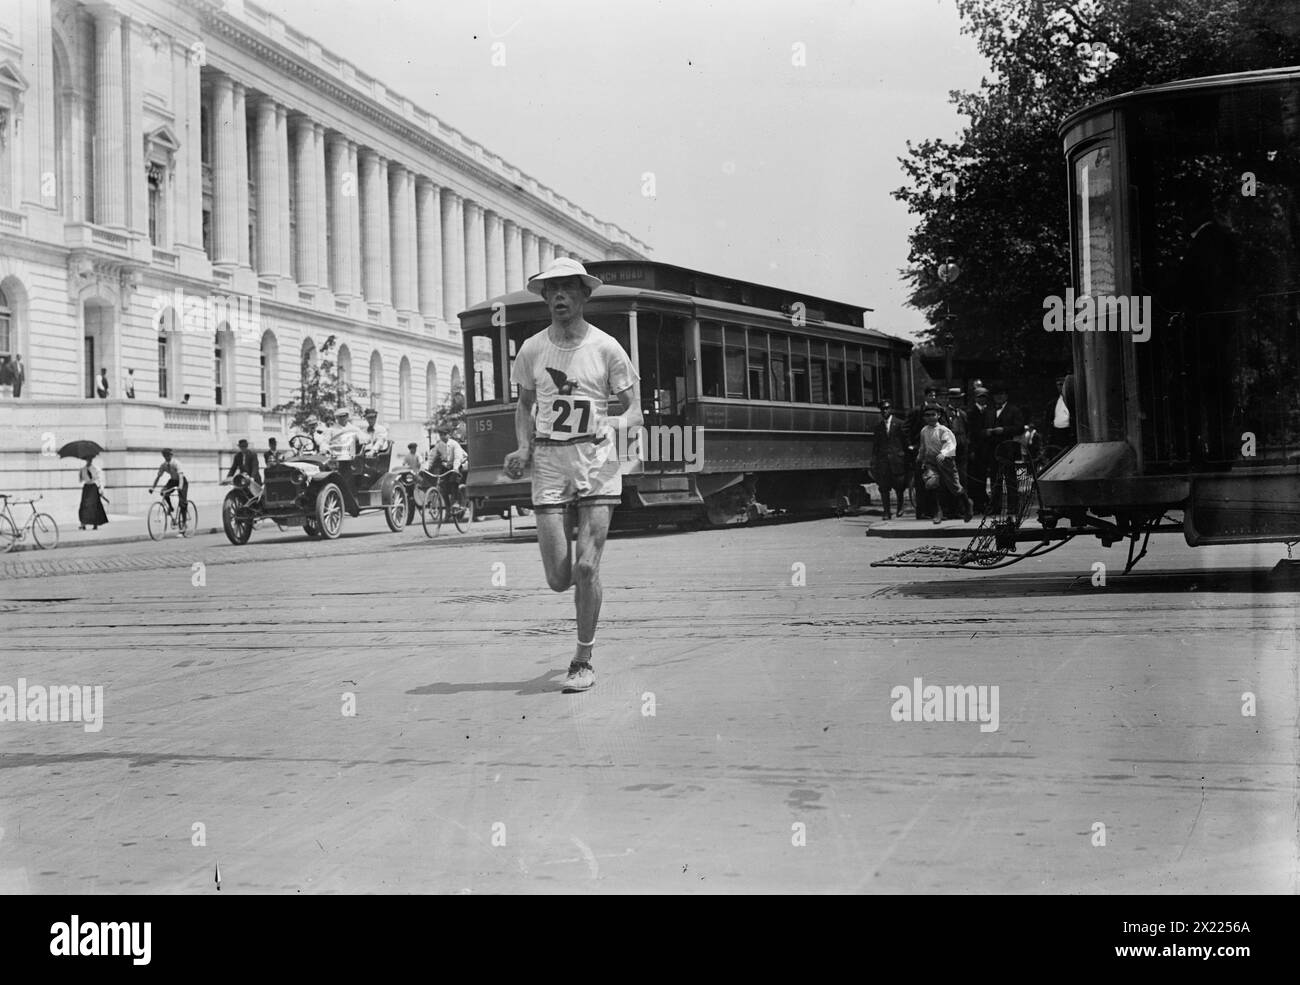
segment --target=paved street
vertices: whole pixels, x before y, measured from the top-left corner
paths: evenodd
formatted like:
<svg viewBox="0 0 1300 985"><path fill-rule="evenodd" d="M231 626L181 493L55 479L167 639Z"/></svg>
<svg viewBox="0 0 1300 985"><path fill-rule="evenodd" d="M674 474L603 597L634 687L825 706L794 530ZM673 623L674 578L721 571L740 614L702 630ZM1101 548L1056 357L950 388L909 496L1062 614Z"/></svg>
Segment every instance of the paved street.
<svg viewBox="0 0 1300 985"><path fill-rule="evenodd" d="M596 650L597 688L584 695L558 693L573 641L571 600L547 591L531 533L508 540L501 521L428 542L415 527L393 536L376 517L352 522L334 544L260 529L243 549L218 536L0 557L1 685L103 685L102 730L71 722L0 721L0 892L210 892L219 865L222 892L811 892L1294 893L1297 889L1297 581L1269 578L1278 548L1192 550L1168 538L1126 579L1122 553L1085 541L1006 570L985 573L871 568L869 563L920 541L863 537L868 518L832 519L705 532L616 535L604 555L605 615ZM892 690L930 684L997 686L996 721L894 721ZM1106 587L1092 584L1093 562L1109 565Z"/></svg>

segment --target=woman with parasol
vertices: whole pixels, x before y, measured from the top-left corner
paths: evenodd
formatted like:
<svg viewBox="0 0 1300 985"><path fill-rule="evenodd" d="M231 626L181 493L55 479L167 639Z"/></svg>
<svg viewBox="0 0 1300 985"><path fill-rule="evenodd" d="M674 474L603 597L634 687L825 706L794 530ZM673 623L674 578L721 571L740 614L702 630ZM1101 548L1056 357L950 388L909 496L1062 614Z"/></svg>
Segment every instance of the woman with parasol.
<svg viewBox="0 0 1300 985"><path fill-rule="evenodd" d="M59 450L60 456L82 458L85 463L79 471L79 479L82 484L82 495L79 510L80 529L84 530L88 524L95 529L109 521L102 504L104 500L102 493L105 481L103 469L94 462L102 450L94 441L81 441L70 443Z"/></svg>

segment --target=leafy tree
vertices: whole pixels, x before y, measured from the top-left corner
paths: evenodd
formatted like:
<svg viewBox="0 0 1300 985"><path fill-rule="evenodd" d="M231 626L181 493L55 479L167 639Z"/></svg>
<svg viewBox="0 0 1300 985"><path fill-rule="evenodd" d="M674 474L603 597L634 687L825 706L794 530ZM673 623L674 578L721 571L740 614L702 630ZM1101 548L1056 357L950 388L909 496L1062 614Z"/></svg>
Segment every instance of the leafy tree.
<svg viewBox="0 0 1300 985"><path fill-rule="evenodd" d="M294 428L305 429L305 422L311 416L323 421L340 409L347 409L354 417L359 417L363 409L357 398L366 396L367 392L342 379L333 354L337 344L336 336L330 335L321 346L314 362L306 351L303 355L300 376L301 384L293 399L276 407L276 411L293 413L291 423Z"/></svg>
<svg viewBox="0 0 1300 985"><path fill-rule="evenodd" d="M426 429L432 429L435 433L438 428L445 425L451 430L453 436L463 444L465 440L465 411L466 405L463 382L454 383L451 390L443 398L433 415L425 424Z"/></svg>
<svg viewBox="0 0 1300 985"><path fill-rule="evenodd" d="M974 36L993 73L975 92L952 92L951 101L970 122L956 140L927 139L909 147L901 162L909 183L893 193L917 216L904 277L911 285L910 303L927 314L930 340L941 341L946 305L956 317L949 324L961 356L997 359L1005 381L1037 398L1052 392L1051 374L1070 363L1069 337L1042 330L1043 298L1062 294L1070 282L1066 169L1056 128L1068 114L1092 102L1142 86L1186 78L1300 63L1300 7L1287 0L957 0L964 32ZM951 256L962 270L958 280L942 284L936 270Z"/></svg>

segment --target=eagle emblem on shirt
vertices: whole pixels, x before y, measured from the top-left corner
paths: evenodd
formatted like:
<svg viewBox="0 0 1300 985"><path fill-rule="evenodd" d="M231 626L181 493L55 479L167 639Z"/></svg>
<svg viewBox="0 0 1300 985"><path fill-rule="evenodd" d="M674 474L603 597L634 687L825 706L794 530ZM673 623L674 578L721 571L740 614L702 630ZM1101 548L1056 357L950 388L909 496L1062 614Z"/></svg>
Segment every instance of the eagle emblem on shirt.
<svg viewBox="0 0 1300 985"><path fill-rule="evenodd" d="M564 372L546 366L546 370L557 388L559 395L572 395L576 390L579 383L575 380L570 380Z"/></svg>

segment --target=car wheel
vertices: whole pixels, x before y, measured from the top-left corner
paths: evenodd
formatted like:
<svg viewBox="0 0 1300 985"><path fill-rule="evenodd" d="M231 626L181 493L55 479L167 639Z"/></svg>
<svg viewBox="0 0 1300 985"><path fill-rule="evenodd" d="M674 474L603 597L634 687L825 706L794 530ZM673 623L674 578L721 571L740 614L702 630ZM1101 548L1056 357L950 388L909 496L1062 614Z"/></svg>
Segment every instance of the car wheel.
<svg viewBox="0 0 1300 985"><path fill-rule="evenodd" d="M316 523L323 539L336 539L340 535L343 521L344 505L340 488L335 483L329 483L318 493L316 501Z"/></svg>
<svg viewBox="0 0 1300 985"><path fill-rule="evenodd" d="M403 531L407 523L407 518L410 511L410 505L406 490L403 486L398 485L393 488L392 497L392 503L385 511L386 521L393 532L399 533Z"/></svg>
<svg viewBox="0 0 1300 985"><path fill-rule="evenodd" d="M253 524L252 520L241 520L238 515L240 510L244 507L248 500L248 495L241 491L231 491L225 498L222 509L222 521L224 530L229 541L236 546L241 546L247 543L251 535Z"/></svg>

